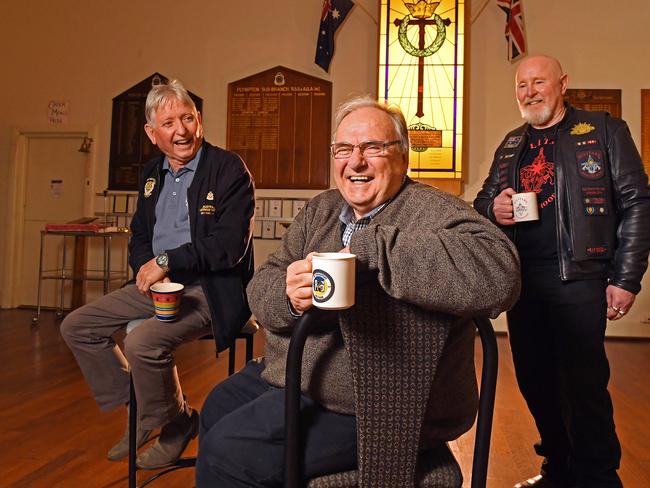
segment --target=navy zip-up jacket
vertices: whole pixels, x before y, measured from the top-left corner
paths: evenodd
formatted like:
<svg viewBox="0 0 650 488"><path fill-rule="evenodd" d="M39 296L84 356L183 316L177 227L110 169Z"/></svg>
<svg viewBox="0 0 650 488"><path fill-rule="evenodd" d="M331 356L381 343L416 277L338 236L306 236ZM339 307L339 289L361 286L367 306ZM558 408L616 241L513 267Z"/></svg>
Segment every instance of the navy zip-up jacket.
<svg viewBox="0 0 650 488"><path fill-rule="evenodd" d="M226 349L251 315L246 295L246 286L254 272L253 249L254 183L251 175L241 158L233 153L212 145L204 141L202 152L194 178L187 194L191 236L191 241L176 248L166 250L169 257L169 276L173 281L175 273L181 272L184 277L194 275L201 284L211 311L213 332L218 351ZM129 263L135 275L143 264L154 258L152 247L156 203L164 180L162 173L163 156L158 156L145 165L140 183L137 207L131 226L132 235L129 244Z"/></svg>

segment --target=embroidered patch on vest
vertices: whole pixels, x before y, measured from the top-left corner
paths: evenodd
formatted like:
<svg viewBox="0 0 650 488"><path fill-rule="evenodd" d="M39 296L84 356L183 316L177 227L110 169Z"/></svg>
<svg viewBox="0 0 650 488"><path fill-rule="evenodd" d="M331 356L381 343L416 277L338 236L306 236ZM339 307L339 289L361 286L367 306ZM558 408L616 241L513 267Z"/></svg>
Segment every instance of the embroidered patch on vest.
<svg viewBox="0 0 650 488"><path fill-rule="evenodd" d="M580 173L584 177L590 179L600 179L604 174L603 152L599 150L586 150L584 151L580 151L576 153L576 159Z"/></svg>
<svg viewBox="0 0 650 488"><path fill-rule="evenodd" d="M523 136L512 136L507 139L507 140L503 147L504 149L508 149L518 147L522 140L523 140Z"/></svg>
<svg viewBox="0 0 650 488"><path fill-rule="evenodd" d="M580 147L581 146L594 145L598 143L599 142L595 139L589 139L585 140L579 141L576 143L576 146Z"/></svg>
<svg viewBox="0 0 650 488"><path fill-rule="evenodd" d="M583 135L591 132L595 130L594 126L588 123L581 122L573 126L570 132L571 135Z"/></svg>
<svg viewBox="0 0 650 488"><path fill-rule="evenodd" d="M148 178L145 183L144 188L144 197L146 198L150 197L154 189L156 183L156 179L154 178Z"/></svg>
<svg viewBox="0 0 650 488"><path fill-rule="evenodd" d="M595 245L591 246L587 246L585 249L587 256L593 257L597 257L606 256L608 253L608 246L604 245Z"/></svg>
<svg viewBox="0 0 650 488"><path fill-rule="evenodd" d="M582 201L585 215L590 216L599 216L608 215L608 208L605 187L581 187L582 195Z"/></svg>

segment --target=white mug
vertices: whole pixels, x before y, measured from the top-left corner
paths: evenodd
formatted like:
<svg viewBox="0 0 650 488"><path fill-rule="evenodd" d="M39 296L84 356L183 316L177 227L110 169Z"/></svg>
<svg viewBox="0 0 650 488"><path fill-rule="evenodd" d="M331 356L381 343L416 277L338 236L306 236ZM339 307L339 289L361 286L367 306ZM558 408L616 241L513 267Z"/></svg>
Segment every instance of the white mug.
<svg viewBox="0 0 650 488"><path fill-rule="evenodd" d="M513 214L515 222L522 222L539 220L539 216L537 202L537 194L534 192L526 192L524 193L517 193L512 196Z"/></svg>
<svg viewBox="0 0 650 488"><path fill-rule="evenodd" d="M339 310L352 307L355 302L355 271L356 255L348 253L327 252L329 253L314 253L312 257L312 302L314 306L324 309Z"/></svg>

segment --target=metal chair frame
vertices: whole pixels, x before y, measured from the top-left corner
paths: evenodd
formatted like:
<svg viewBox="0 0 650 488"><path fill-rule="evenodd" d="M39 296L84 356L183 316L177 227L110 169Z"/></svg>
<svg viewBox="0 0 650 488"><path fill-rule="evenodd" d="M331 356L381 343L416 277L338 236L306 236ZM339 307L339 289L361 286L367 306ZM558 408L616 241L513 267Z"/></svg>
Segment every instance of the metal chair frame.
<svg viewBox="0 0 650 488"><path fill-rule="evenodd" d="M319 312L308 311L296 321L290 342L287 357L285 392L285 488L298 488L303 486L300 429L301 366L305 342L318 320ZM477 327L482 345L483 355L478 413L472 469L471 488L485 488L486 484L498 369L498 351L495 333L489 319L485 317L471 318Z"/></svg>
<svg viewBox="0 0 650 488"><path fill-rule="evenodd" d="M136 464L137 450L136 442L137 430L137 405L132 376L130 376L129 415L129 444L128 467L128 488L142 488L148 485L152 482L168 473L181 469L196 466L196 457L183 457L179 459L173 464L145 480L141 485L137 485L137 478L136 474L139 469ZM235 370L236 348L237 340L245 340L245 357L246 363L253 359L253 353L254 335L257 331L259 327L257 323L253 321L254 326L253 330L239 333L236 337L234 342L228 349L229 360L228 365L228 376L234 374ZM213 340L213 335L206 335L199 340Z"/></svg>

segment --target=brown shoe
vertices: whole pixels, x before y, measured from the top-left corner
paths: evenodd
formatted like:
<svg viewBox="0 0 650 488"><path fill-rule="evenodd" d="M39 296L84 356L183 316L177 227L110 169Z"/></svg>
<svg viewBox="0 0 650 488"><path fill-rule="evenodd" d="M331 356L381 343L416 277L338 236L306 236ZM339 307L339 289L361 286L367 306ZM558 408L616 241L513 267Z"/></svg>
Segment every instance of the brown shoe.
<svg viewBox="0 0 650 488"><path fill-rule="evenodd" d="M178 460L190 441L198 435L199 413L194 409L188 405L186 405L183 412L176 417L169 423L162 427L159 437L153 445L139 455L136 461L137 467L141 469L157 469L166 467L172 465Z"/></svg>
<svg viewBox="0 0 650 488"><path fill-rule="evenodd" d="M516 484L513 488L560 488L566 486L565 484L559 484L551 480L546 476L540 474L534 477Z"/></svg>
<svg viewBox="0 0 650 488"><path fill-rule="evenodd" d="M127 405L127 426L123 437L112 447L110 449L107 454L108 459L112 461L117 461L127 456L129 452L129 425L128 421L129 417L129 409ZM138 427L136 433L136 447L139 448L147 442L150 438L152 431L142 429Z"/></svg>

